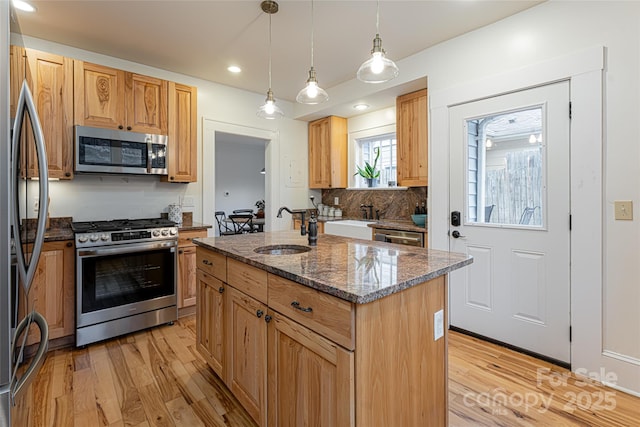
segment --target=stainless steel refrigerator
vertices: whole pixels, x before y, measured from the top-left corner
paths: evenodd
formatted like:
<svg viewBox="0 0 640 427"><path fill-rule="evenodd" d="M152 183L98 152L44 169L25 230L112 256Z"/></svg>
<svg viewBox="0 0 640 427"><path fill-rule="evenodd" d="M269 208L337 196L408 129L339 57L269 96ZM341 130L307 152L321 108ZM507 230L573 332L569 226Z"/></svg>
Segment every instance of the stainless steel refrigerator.
<svg viewBox="0 0 640 427"><path fill-rule="evenodd" d="M48 341L48 327L45 318L30 307L19 308L18 287L20 287L27 302L44 239L46 214L48 209L48 180L46 154L42 132L34 103L27 84L23 82L13 119L10 113L10 78L9 74L10 10L9 0L0 0L0 92L0 396L0 427L11 426L11 409L17 406L45 360ZM27 332L32 325L40 330L40 343L34 354L24 354ZM38 169L34 175L21 166L19 159L28 157L31 149L36 153ZM34 197L38 200L39 206L36 217L29 219L26 207ZM37 179L37 185L28 185L33 179ZM21 320L17 317L19 313L26 313ZM12 28L20 28L14 20Z"/></svg>

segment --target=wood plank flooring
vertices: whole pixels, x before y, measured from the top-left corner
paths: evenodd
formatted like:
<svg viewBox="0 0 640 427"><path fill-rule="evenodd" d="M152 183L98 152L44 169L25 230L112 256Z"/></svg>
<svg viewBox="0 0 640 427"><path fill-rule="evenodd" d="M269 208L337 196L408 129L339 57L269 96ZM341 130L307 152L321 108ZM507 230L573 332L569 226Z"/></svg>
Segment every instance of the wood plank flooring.
<svg viewBox="0 0 640 427"><path fill-rule="evenodd" d="M170 426L251 426L255 425L221 381L215 376L195 349L195 316L180 319L174 326L164 326L89 346L84 349L64 349L51 352L24 399L14 412L13 427ZM594 384L587 384L562 368L465 335L451 332L449 344L449 426L640 426L640 398Z"/></svg>

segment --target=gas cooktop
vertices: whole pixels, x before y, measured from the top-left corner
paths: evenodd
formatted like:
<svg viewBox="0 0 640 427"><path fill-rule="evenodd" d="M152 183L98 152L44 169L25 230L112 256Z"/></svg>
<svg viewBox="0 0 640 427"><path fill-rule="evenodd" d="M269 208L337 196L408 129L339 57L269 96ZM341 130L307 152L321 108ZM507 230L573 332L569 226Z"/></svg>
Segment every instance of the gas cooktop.
<svg viewBox="0 0 640 427"><path fill-rule="evenodd" d="M152 218L148 219L119 219L103 221L72 222L71 225L72 230L76 233L84 233L116 231L135 230L169 227L175 227L177 223L164 218Z"/></svg>

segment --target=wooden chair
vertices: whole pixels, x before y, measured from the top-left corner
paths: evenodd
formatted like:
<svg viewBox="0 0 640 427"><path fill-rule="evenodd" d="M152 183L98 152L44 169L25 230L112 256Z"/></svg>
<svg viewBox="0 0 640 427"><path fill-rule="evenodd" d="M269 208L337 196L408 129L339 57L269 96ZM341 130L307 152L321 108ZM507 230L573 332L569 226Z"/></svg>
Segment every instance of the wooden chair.
<svg viewBox="0 0 640 427"><path fill-rule="evenodd" d="M236 234L234 229L228 226L226 214L224 211L216 211L215 216L218 226L219 234L220 236Z"/></svg>
<svg viewBox="0 0 640 427"><path fill-rule="evenodd" d="M239 234L250 233L255 232L255 228L253 222L253 214L233 214L228 217L233 222L235 234Z"/></svg>

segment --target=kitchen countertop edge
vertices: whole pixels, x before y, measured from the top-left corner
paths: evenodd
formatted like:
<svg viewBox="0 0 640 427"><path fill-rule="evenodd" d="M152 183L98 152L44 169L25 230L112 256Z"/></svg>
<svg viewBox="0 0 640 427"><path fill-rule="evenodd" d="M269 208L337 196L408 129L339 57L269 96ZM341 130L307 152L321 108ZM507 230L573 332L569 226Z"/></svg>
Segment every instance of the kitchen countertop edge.
<svg viewBox="0 0 640 427"><path fill-rule="evenodd" d="M192 240L197 245L276 275L352 303L363 304L374 301L443 275L472 263L474 258L470 257L450 263L443 267L432 269L423 274L418 274L414 277L365 294L357 294L344 290L310 277L305 277L259 261L225 249L215 246L215 238L201 238ZM390 245L385 243L369 241L358 240L359 243L369 243L373 246ZM445 252L422 249L426 251L447 253ZM213 240L213 245L209 242ZM391 245L396 247L399 245Z"/></svg>

